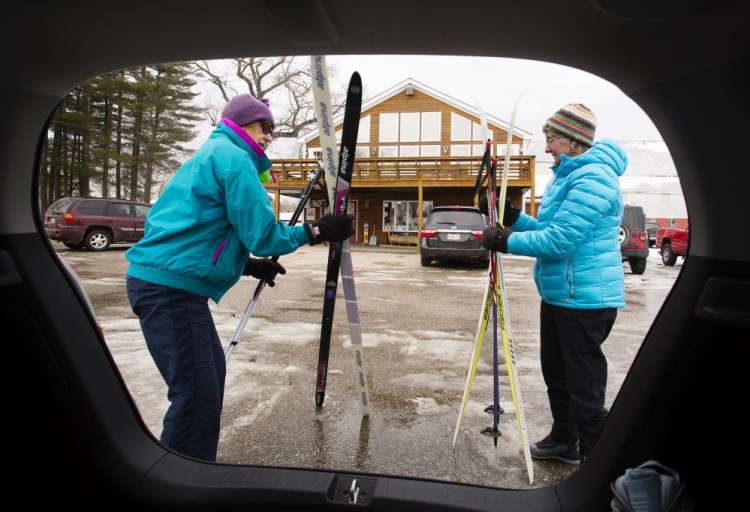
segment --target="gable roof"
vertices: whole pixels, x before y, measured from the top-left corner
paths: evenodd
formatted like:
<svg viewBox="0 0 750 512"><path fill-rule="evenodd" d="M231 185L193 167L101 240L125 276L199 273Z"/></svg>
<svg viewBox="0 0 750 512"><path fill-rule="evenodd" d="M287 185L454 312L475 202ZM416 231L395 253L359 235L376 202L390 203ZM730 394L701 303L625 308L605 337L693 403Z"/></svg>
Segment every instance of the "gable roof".
<svg viewBox="0 0 750 512"><path fill-rule="evenodd" d="M477 108L470 105L434 89L411 78L407 78L388 89L373 97L367 100L363 101L362 108L363 113L390 98L404 91L407 86L411 87L469 115L479 118L481 117L480 112ZM507 132L510 128L509 123L485 112L485 117L488 123L503 129ZM318 135L318 130L316 125L311 131L298 139L303 143L307 143ZM532 137L531 133L517 126L514 126L513 132L527 141ZM339 125L343 120L343 112L334 117L334 125Z"/></svg>

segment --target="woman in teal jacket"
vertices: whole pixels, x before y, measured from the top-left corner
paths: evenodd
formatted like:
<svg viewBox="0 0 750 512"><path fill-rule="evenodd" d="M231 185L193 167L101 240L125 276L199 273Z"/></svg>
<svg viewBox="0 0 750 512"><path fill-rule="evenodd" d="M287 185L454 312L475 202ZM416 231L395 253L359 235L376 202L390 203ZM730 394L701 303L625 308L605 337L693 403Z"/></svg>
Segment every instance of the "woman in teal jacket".
<svg viewBox="0 0 750 512"><path fill-rule="evenodd" d="M531 456L542 459L552 458L575 464L586 458L607 415L604 405L607 376L607 361L601 349L616 319L617 309L625 307L623 267L618 237L624 207L619 182L627 167L627 155L610 139L593 143L596 121L594 114L582 104L570 104L557 111L545 124L546 151L554 157L553 176L546 188L536 219L522 212L507 201L505 207L504 222L508 228L500 226L486 228L483 234L483 247L501 252L535 257L534 279L541 298L540 357L553 419L552 431L544 440L531 444Z"/></svg>
<svg viewBox="0 0 750 512"><path fill-rule="evenodd" d="M290 227L277 220L262 182L272 179L271 164L264 151L273 139L274 119L266 101L243 93L226 103L219 125L195 154L177 171L147 215L144 238L125 253L130 263L127 273L127 290L131 307L139 319L148 349L167 385L170 405L165 415L160 439L163 444L185 455L211 461L215 460L218 444L226 368L224 352L208 307L209 298L217 303L244 274L263 279L272 287L278 273L284 274L286 269L271 259L250 257L250 253L263 257L288 254L305 244L326 241L341 242L353 234L353 215L323 216L320 220Z"/></svg>

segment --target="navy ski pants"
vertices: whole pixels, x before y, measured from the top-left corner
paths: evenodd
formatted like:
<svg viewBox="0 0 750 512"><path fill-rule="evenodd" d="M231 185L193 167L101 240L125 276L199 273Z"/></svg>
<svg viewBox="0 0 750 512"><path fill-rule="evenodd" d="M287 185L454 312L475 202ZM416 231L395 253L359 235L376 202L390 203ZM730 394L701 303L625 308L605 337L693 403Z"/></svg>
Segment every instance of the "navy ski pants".
<svg viewBox="0 0 750 512"><path fill-rule="evenodd" d="M587 457L608 413L604 405L607 380L607 360L601 349L601 345L609 335L617 315L617 308L591 309L573 309L550 305L542 301L541 306L540 339L540 355L542 371L547 390L553 421L551 436L557 441L571 445L578 441L581 457Z"/></svg>
<svg viewBox="0 0 750 512"><path fill-rule="evenodd" d="M127 277L127 291L132 310L138 316L147 347L168 388L167 397L170 403L164 418L160 440L166 446L184 455L215 462L218 445L226 369L225 356L208 305L208 299L182 290L153 284L139 279Z"/></svg>

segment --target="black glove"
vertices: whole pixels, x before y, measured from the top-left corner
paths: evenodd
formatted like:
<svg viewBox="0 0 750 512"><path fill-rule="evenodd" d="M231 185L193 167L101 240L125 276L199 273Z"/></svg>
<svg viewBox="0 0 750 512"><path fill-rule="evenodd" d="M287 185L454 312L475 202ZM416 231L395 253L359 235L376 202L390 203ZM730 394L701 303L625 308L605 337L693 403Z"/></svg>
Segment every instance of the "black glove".
<svg viewBox="0 0 750 512"><path fill-rule="evenodd" d="M506 197L503 220L503 224L507 226L512 226L517 221L521 214L521 210L513 205L509 198ZM489 215L488 210L488 204L487 195L485 194L479 199L478 207L481 213L485 215Z"/></svg>
<svg viewBox="0 0 750 512"><path fill-rule="evenodd" d="M310 245L315 245L324 241L333 242L342 242L347 239L355 233L353 226L354 215L350 214L337 216L330 214L326 214L318 220L304 224L310 240Z"/></svg>
<svg viewBox="0 0 750 512"><path fill-rule="evenodd" d="M506 197L506 201L505 206L503 220L503 225L508 226L512 226L519 218L521 214L521 210L513 205L511 201Z"/></svg>
<svg viewBox="0 0 750 512"><path fill-rule="evenodd" d="M278 274L285 274L286 272L285 268L279 263L267 258L249 258L244 267L242 275L254 277L258 279L265 279L266 283L272 288L275 284L274 280Z"/></svg>
<svg viewBox="0 0 750 512"><path fill-rule="evenodd" d="M507 243L512 230L508 228L503 228L502 226L494 227L491 226L484 229L482 233L482 247L492 251L499 251L506 254L508 251Z"/></svg>
<svg viewBox="0 0 750 512"><path fill-rule="evenodd" d="M489 216L487 215L489 215L487 194L485 192L480 198L478 204L478 208L482 214Z"/></svg>

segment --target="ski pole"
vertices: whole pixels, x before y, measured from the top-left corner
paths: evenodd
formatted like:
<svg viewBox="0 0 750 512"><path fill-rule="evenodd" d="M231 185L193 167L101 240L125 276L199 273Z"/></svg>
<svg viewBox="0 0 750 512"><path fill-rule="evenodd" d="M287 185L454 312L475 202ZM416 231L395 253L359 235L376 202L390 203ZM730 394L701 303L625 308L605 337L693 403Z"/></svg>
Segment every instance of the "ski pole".
<svg viewBox="0 0 750 512"><path fill-rule="evenodd" d="M238 344L239 338L244 329L247 322L254 310L261 294L266 285L266 279L261 279L258 283L254 293L245 310L245 311L231 340L225 351L225 359L228 362L234 347ZM322 176L324 169L319 160L317 170L304 189L299 202L289 221L290 226L295 225L305 208L309 197ZM277 262L280 256L276 255L272 257L272 261Z"/></svg>

